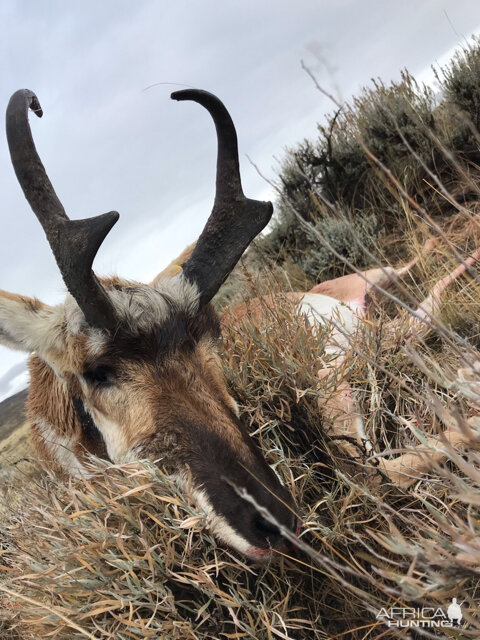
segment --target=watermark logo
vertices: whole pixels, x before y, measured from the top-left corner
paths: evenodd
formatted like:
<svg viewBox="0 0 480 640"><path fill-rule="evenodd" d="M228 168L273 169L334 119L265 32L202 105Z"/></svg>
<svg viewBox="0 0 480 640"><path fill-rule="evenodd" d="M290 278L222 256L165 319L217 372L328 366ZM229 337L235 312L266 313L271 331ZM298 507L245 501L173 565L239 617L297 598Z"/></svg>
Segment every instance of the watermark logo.
<svg viewBox="0 0 480 640"><path fill-rule="evenodd" d="M447 610L447 615L450 621L460 624L462 618L462 614L461 605L457 603L457 599L453 597L452 601Z"/></svg>
<svg viewBox="0 0 480 640"><path fill-rule="evenodd" d="M376 618L391 627L412 628L451 628L460 625L463 617L462 608L462 603L458 603L456 598L452 598L452 601L446 610L440 607L424 607L420 608L400 607L383 608L377 613Z"/></svg>

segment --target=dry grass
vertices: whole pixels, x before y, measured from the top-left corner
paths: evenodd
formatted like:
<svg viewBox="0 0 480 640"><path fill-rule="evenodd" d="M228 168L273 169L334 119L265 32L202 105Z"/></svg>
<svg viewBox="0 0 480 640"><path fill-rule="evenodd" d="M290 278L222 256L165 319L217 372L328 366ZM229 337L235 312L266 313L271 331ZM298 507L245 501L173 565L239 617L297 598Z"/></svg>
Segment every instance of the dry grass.
<svg viewBox="0 0 480 640"><path fill-rule="evenodd" d="M480 574L479 515L480 496L479 453L475 442L462 456L451 450L448 461L407 492L384 480L379 486L364 472L365 450L353 461L342 452L341 442L331 440L316 406L333 388L317 388L315 373L319 367L325 335L314 333L286 300L266 314L261 327L247 316L239 327L225 330L225 369L248 421L266 455L292 489L304 519L301 538L310 549L273 565L253 566L218 546L205 527L204 515L152 464L107 468L102 466L91 480L66 482L48 477L31 487L22 509L13 514L3 532L5 551L3 558L4 622L13 638L235 638L357 638L396 637L375 616L382 606L447 606L453 596L464 602L465 629L449 637L478 638L480 627L475 605ZM438 433L449 419L459 424L479 408L478 381L462 382L457 375L468 349L449 331L446 337L435 331L425 343L416 345L416 354L439 365L423 372L385 328L393 309L388 305L361 344L366 358L352 360L351 375L367 417L367 430L378 451L393 455L425 434ZM464 328L467 311L469 333L478 334L478 284L468 276L448 295L443 318ZM421 296L432 282L447 273L451 265L441 247L418 266L401 297ZM480 234L460 221L448 231L461 251L480 241ZM414 416L417 427L413 432L404 426Z"/></svg>
<svg viewBox="0 0 480 640"><path fill-rule="evenodd" d="M292 565L290 569L249 567L226 551L219 549L204 527L204 519L185 495L180 495L167 477L153 465L145 464L139 468L131 466L106 470L93 480L62 486L54 479L32 492L25 513L9 527L7 547L12 547L3 560L9 564L9 578L0 589L7 589L5 602L13 619L20 618L20 631L41 639L52 631L53 637L138 638L202 638L235 637L263 637L268 626L272 634L290 637L300 629L313 627L301 595L303 570Z"/></svg>

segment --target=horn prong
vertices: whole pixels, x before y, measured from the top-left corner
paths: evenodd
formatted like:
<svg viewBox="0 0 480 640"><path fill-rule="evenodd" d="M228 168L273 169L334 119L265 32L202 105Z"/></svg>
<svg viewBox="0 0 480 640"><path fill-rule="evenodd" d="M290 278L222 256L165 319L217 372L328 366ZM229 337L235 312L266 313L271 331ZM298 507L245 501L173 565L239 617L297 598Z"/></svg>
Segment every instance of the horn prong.
<svg viewBox="0 0 480 640"><path fill-rule="evenodd" d="M35 147L28 119L29 108L40 118L43 113L37 97L32 91L24 89L13 93L7 108L6 119L7 138L12 162L15 172L26 198L44 230L61 273L68 290L76 300L90 326L113 331L117 323L115 310L106 292L92 271L93 261L104 239L118 219L119 214L114 211L91 218L80 220L70 220L53 187Z"/></svg>

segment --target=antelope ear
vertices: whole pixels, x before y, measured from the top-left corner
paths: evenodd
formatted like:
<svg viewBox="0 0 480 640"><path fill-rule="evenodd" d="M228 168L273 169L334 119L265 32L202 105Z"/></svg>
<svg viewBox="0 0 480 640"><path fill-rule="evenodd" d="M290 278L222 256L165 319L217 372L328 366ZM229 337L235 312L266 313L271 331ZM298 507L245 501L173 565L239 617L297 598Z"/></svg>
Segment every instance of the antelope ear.
<svg viewBox="0 0 480 640"><path fill-rule="evenodd" d="M0 290L0 344L10 348L28 352L36 351L41 355L54 348L58 348L62 340L62 328L64 317L63 307L52 307L45 304L36 299L13 294Z"/></svg>
<svg viewBox="0 0 480 640"><path fill-rule="evenodd" d="M156 286L160 280L167 279L177 275L182 271L182 265L189 260L192 253L196 245L196 241L186 247L179 256L175 259L155 277L151 284L152 288Z"/></svg>

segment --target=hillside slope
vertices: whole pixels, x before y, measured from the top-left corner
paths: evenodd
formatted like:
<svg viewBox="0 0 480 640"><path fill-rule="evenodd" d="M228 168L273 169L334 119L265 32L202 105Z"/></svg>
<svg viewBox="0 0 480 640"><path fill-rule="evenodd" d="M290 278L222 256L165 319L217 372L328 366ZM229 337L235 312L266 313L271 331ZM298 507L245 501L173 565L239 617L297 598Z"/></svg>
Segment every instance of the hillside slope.
<svg viewBox="0 0 480 640"><path fill-rule="evenodd" d="M26 408L25 408L28 389L25 389L6 399L0 403L0 441L2 441L9 437L13 432L24 424L26 420Z"/></svg>

